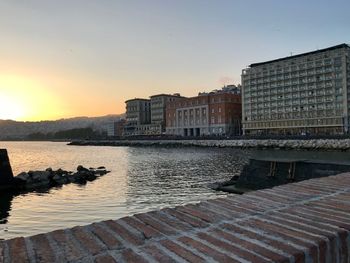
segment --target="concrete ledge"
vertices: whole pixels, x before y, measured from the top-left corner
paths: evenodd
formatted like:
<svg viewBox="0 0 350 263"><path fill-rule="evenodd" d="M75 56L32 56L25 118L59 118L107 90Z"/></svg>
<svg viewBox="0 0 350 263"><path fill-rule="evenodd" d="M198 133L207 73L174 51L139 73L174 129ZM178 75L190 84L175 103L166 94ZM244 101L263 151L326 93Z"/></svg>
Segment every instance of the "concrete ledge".
<svg viewBox="0 0 350 263"><path fill-rule="evenodd" d="M350 175L349 173L290 184L253 192L240 196L235 196L210 200L204 202L140 214L115 220L104 221L81 227L55 231L30 237L7 240L0 243L0 262L187 262L333 262L350 262Z"/></svg>
<svg viewBox="0 0 350 263"><path fill-rule="evenodd" d="M95 140L87 140L73 141L67 145L86 146L111 146L156 147L190 147L194 146L199 147L222 147L262 149L284 149L289 150L293 149L308 150L321 150L344 151L350 150L350 139L312 139L298 140L284 139L286 140L278 139L243 139L204 140L199 139L195 140Z"/></svg>

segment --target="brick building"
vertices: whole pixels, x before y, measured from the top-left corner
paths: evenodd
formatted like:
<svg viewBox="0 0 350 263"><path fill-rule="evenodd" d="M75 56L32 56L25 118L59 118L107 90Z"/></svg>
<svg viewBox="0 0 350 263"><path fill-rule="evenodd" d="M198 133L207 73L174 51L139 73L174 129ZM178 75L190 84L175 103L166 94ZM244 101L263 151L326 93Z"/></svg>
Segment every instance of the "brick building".
<svg viewBox="0 0 350 263"><path fill-rule="evenodd" d="M216 135L239 135L241 132L241 98L239 90L227 90L223 89L208 93L202 93L198 96L189 98L183 98L176 101L170 102L167 103L166 112L166 133L170 135L189 136Z"/></svg>

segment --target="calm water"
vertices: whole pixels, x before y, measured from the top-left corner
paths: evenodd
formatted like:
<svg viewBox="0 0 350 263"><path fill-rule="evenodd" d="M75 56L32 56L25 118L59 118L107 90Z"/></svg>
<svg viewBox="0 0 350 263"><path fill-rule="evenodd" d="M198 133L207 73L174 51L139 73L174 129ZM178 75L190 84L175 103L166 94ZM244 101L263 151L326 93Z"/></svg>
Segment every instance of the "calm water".
<svg viewBox="0 0 350 263"><path fill-rule="evenodd" d="M42 142L0 142L0 148L7 148L9 153L12 167L15 175L23 171L34 170L43 170L48 167L75 170L79 164L90 167L104 166L113 172L85 185L70 184L44 192L36 192L15 196L8 196L0 195L0 238L6 239L18 236L26 236L62 228L88 224L95 221L110 219L116 219L124 216L165 207L169 207L226 195L225 193L213 191L207 187L208 183L228 179L239 172L252 152L234 149L196 148L178 148L104 147L88 147L68 146L64 143Z"/></svg>
<svg viewBox="0 0 350 263"><path fill-rule="evenodd" d="M113 172L85 185L70 184L44 192L35 192L14 196L0 195L0 239L7 239L19 236L26 236L79 225L84 225L97 221L112 219L165 207L169 207L226 195L225 193L213 191L207 185L213 182L225 180L240 172L249 157L272 157L297 158L339 161L350 160L350 153L332 152L274 151L250 151L237 149L213 148L181 148L121 147L90 147L68 146L64 143L42 142L0 142L0 148L7 148L15 175L23 171L34 170L43 170L47 168L73 170L80 164L89 167L105 166Z"/></svg>

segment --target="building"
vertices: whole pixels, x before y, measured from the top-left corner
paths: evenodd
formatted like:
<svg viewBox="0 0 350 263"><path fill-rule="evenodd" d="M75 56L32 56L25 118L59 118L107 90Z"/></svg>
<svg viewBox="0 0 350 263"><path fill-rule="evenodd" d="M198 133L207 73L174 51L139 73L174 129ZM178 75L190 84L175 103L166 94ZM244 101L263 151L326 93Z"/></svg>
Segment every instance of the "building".
<svg viewBox="0 0 350 263"><path fill-rule="evenodd" d="M133 135L160 135L165 133L165 118L166 102L174 101L182 97L178 94L171 95L167 94L158 94L150 97L150 99L141 99L137 98L126 101L126 123L124 129L124 135L128 136Z"/></svg>
<svg viewBox="0 0 350 263"><path fill-rule="evenodd" d="M114 136L119 137L123 136L124 134L124 129L126 122L126 120L125 119L121 119L115 122L114 123Z"/></svg>
<svg viewBox="0 0 350 263"><path fill-rule="evenodd" d="M151 122L151 114L150 105L151 101L148 99L144 99L136 98L125 101L126 105L126 123L124 127L124 135L128 136L131 135L139 135L147 133L149 129L149 125Z"/></svg>
<svg viewBox="0 0 350 263"><path fill-rule="evenodd" d="M239 92L224 92L222 88L221 90L208 93L199 93L198 96L190 98L183 98L173 101L167 103L166 114L166 133L170 135L187 136L218 135L239 135L241 128L241 97Z"/></svg>
<svg viewBox="0 0 350 263"><path fill-rule="evenodd" d="M109 137L120 137L124 135L124 128L126 121L125 119L119 119L119 120L112 122L111 122L106 125L106 130L108 138Z"/></svg>
<svg viewBox="0 0 350 263"><path fill-rule="evenodd" d="M161 134L165 132L166 128L166 103L176 101L182 98L177 92L176 94L172 95L166 94L162 94L154 95L150 97L151 103L151 118L152 130L153 130L155 134Z"/></svg>
<svg viewBox="0 0 350 263"><path fill-rule="evenodd" d="M254 63L242 71L242 100L243 130L244 134L343 134L349 132L350 88L350 48L346 43L337 46L260 63Z"/></svg>

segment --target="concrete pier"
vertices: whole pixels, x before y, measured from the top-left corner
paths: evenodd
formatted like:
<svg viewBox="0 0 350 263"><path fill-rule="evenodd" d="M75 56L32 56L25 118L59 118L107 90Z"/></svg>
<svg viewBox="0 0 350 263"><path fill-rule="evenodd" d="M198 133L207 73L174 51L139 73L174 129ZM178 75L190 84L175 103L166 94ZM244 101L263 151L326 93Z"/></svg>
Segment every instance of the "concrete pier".
<svg viewBox="0 0 350 263"><path fill-rule="evenodd" d="M115 220L109 220L85 226L78 226L70 229L60 230L24 238L22 237L0 242L0 262L200 262L329 262L350 262L350 173L308 180L267 189L202 202L140 214Z"/></svg>

